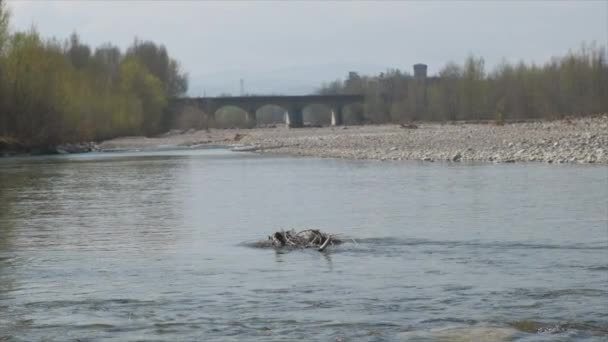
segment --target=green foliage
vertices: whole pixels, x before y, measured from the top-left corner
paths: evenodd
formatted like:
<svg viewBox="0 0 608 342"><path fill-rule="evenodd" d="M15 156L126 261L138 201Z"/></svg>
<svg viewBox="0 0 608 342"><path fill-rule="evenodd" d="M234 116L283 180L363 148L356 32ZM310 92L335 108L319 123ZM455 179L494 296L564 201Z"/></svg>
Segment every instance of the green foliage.
<svg viewBox="0 0 608 342"><path fill-rule="evenodd" d="M0 54L4 52L4 49L9 38L9 27L10 13L6 8L2 0L0 0Z"/></svg>
<svg viewBox="0 0 608 342"><path fill-rule="evenodd" d="M120 91L125 94L130 94L130 99L137 108L136 112L142 114L136 120L135 124L142 127L143 133L148 134L156 133L159 127L163 108L166 106L167 102L163 89L163 85L159 79L148 71L146 67L133 57L126 57L122 62L120 66Z"/></svg>
<svg viewBox="0 0 608 342"><path fill-rule="evenodd" d="M117 136L139 134L154 134L160 132L163 113L167 105L168 97L185 92L187 83L184 75L179 74L176 62L169 58L164 47L158 48L166 65L160 65L167 72L161 75L156 64L147 63L146 55L131 52L140 50L138 43L125 54L110 44L103 45L94 50L82 42L75 32L66 43L41 38L36 30L12 33L8 29L8 12L0 1L0 135L18 141L27 146L47 146L59 143L106 139ZM157 47L152 43L146 42L146 48Z"/></svg>
<svg viewBox="0 0 608 342"><path fill-rule="evenodd" d="M398 70L391 70L376 76L360 76L352 72L345 82L336 81L325 85L318 91L322 94L338 94L361 93L365 95L364 111L368 120L375 122L422 120L440 120L444 121L467 120L494 120L498 121L543 118L557 118L569 115L585 115L608 112L608 68L606 48L593 45L583 45L579 51L569 53L561 58L555 58L542 66L519 63L514 65L504 62L489 73L485 72L484 60L470 55L461 66L450 62L441 69L436 77L417 79Z"/></svg>
<svg viewBox="0 0 608 342"><path fill-rule="evenodd" d="M78 35L75 31L70 37L67 50L67 55L71 63L75 68L80 69L86 67L89 63L91 56L91 49L86 45L81 43Z"/></svg>
<svg viewBox="0 0 608 342"><path fill-rule="evenodd" d="M169 57L165 47L162 45L157 45L153 42L149 41L141 41L136 39L130 48L126 51L126 56L135 58L141 63L156 77L161 81L164 91L167 96L172 97L183 95L187 89L188 82L186 74L181 73L178 63Z"/></svg>

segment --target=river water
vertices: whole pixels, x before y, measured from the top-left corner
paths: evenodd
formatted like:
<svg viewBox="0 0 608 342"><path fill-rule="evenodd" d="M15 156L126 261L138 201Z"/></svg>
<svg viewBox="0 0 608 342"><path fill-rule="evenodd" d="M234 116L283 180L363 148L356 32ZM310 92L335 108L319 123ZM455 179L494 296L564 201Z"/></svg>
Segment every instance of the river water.
<svg viewBox="0 0 608 342"><path fill-rule="evenodd" d="M356 161L263 156L214 150L114 153L0 160L0 340L15 341L290 341L606 341L608 337L608 168L604 166L521 164L510 165ZM315 250L279 251L255 248L247 244L280 229L317 228L342 235L349 242L321 253Z"/></svg>

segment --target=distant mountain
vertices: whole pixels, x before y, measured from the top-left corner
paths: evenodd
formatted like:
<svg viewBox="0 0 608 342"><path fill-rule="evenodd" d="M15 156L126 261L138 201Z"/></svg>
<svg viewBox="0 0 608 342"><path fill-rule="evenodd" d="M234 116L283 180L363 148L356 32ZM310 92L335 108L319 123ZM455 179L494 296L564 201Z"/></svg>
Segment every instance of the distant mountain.
<svg viewBox="0 0 608 342"><path fill-rule="evenodd" d="M213 73L190 76L189 95L194 96L216 96L222 94L240 95L240 80L244 79L244 89L246 94L279 94L290 95L309 94L315 92L325 82L329 82L339 79L345 79L350 71L354 71L360 74L375 74L387 70L387 66L357 64L326 64L295 67L263 71L237 70L224 70Z"/></svg>

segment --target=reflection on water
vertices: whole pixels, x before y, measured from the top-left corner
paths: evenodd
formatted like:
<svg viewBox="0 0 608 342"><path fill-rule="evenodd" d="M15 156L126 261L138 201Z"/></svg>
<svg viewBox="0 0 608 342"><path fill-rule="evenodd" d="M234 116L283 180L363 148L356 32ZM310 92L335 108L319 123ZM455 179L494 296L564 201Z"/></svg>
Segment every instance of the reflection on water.
<svg viewBox="0 0 608 342"><path fill-rule="evenodd" d="M526 165L453 165L437 163L391 163L267 157L214 150L147 153L93 154L64 157L0 159L0 340L32 341L101 340L318 340L325 341L346 340L469 341L474 340L569 341L604 341L608 336L608 172L607 167ZM320 228L355 240L320 253L315 250L279 251L247 247L244 243L264 238L276 229Z"/></svg>

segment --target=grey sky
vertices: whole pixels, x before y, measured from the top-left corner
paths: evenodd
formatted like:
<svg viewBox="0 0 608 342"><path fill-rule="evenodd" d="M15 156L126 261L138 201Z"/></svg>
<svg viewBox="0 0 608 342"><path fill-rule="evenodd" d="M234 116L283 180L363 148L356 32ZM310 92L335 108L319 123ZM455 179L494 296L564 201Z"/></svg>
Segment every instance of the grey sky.
<svg viewBox="0 0 608 342"><path fill-rule="evenodd" d="M460 62L470 53L484 57L488 66L493 66L502 59L544 62L554 55L562 55L572 48L579 48L582 42L597 42L605 46L608 39L608 1L466 2L277 2L248 1L243 2L156 1L10 1L13 29L26 29L33 24L46 36L66 37L76 29L84 41L94 45L109 41L125 48L136 36L165 44L171 53L190 74L194 88L233 91L242 76L252 87L262 78L280 88L291 82L306 87L344 76L347 71L378 72L390 66L410 71L412 63L426 62L433 73L450 60ZM258 91L281 91L260 82Z"/></svg>

